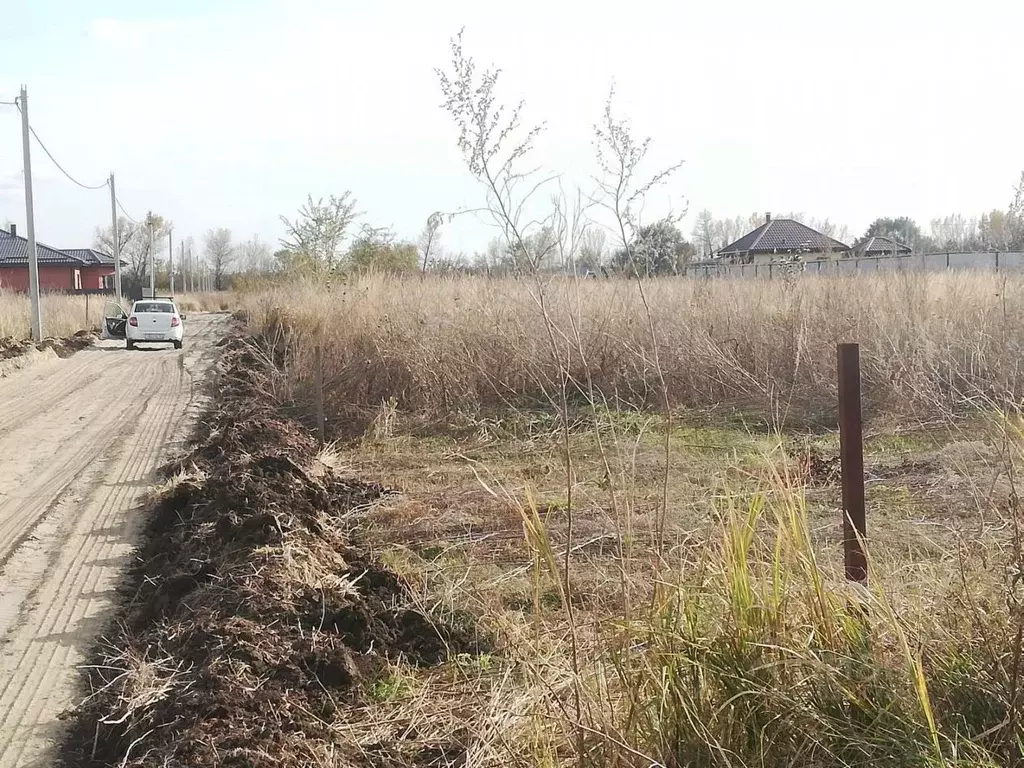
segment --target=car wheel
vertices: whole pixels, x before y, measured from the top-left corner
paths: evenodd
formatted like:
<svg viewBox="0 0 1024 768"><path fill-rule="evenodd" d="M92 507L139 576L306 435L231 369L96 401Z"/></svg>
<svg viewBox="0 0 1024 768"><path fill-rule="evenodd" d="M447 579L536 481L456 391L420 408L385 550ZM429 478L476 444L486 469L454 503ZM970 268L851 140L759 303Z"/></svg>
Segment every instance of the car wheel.
<svg viewBox="0 0 1024 768"><path fill-rule="evenodd" d="M176 349L181 349L183 345L183 341L175 341L173 342L175 350Z"/></svg>
<svg viewBox="0 0 1024 768"><path fill-rule="evenodd" d="M130 340L126 340L126 346L127 350L133 350L135 346L135 342L129 339Z"/></svg>

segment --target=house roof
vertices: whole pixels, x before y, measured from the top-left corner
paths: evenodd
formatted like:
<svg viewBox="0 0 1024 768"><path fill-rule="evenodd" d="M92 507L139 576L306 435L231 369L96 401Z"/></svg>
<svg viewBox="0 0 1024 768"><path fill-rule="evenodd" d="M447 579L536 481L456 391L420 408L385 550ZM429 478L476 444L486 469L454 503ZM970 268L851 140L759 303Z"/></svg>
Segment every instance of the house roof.
<svg viewBox="0 0 1024 768"><path fill-rule="evenodd" d="M872 236L859 243L855 247L855 251L860 254L908 254L912 252L911 248L890 238L882 236Z"/></svg>
<svg viewBox="0 0 1024 768"><path fill-rule="evenodd" d="M28 240L0 229L0 266L7 266L27 264L29 260ZM63 265L79 267L89 265L86 260L68 252L53 248L37 241L36 246L38 263L50 265Z"/></svg>
<svg viewBox="0 0 1024 768"><path fill-rule="evenodd" d="M38 261L40 264L77 267L88 266L114 266L114 258L103 252L91 248L81 249L57 249L46 245L37 241L36 245ZM13 266L28 265L28 239L0 229L0 266ZM122 265L126 263L122 258Z"/></svg>
<svg viewBox="0 0 1024 768"><path fill-rule="evenodd" d="M83 249L64 249L64 252L71 255L84 260L91 265L105 265L114 266L114 257L108 254L91 248Z"/></svg>
<svg viewBox="0 0 1024 768"><path fill-rule="evenodd" d="M850 250L849 246L793 219L771 219L719 251L719 255L729 255L802 251L807 252L845 252Z"/></svg>

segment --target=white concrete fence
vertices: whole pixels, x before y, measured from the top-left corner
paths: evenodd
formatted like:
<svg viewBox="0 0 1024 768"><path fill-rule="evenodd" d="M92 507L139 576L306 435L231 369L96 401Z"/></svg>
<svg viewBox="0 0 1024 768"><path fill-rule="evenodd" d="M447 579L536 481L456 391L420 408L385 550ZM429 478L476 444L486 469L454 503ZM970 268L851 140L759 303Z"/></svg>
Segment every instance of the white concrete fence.
<svg viewBox="0 0 1024 768"><path fill-rule="evenodd" d="M950 252L888 257L847 257L838 259L807 261L803 263L802 274L808 275L847 274L910 271L940 272L951 270L976 270L996 272L1024 273L1024 252L977 252L955 253ZM691 265L686 268L685 275L692 277L730 277L770 279L794 273L794 263L781 261L774 263L738 265Z"/></svg>

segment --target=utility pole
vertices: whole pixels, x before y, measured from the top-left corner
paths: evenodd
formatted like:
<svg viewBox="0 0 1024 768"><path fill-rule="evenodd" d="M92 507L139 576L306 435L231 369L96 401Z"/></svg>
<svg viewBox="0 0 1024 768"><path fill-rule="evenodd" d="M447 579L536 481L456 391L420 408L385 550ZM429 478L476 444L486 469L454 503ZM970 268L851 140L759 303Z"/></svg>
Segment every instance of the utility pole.
<svg viewBox="0 0 1024 768"><path fill-rule="evenodd" d="M149 232L149 260L150 294L150 298L155 297L155 262L154 245L153 218L151 212L147 217L147 225Z"/></svg>
<svg viewBox="0 0 1024 768"><path fill-rule="evenodd" d="M28 99L26 86L22 85L20 92L19 105L22 118L23 144L23 155L25 188L27 238L29 254L29 290L31 306L31 329L33 341L42 341L43 330L40 303L40 295L38 257L35 236L30 147L30 128L28 112Z"/></svg>
<svg viewBox="0 0 1024 768"><path fill-rule="evenodd" d="M168 267L169 271L169 295L173 298L174 290L173 256L173 228L168 231L169 249L169 263Z"/></svg>
<svg viewBox="0 0 1024 768"><path fill-rule="evenodd" d="M122 296L121 265L117 209L117 205L115 187L115 177L112 171L109 178L109 184L111 199L112 221L112 246L115 265L115 276L114 287L116 300L120 303Z"/></svg>

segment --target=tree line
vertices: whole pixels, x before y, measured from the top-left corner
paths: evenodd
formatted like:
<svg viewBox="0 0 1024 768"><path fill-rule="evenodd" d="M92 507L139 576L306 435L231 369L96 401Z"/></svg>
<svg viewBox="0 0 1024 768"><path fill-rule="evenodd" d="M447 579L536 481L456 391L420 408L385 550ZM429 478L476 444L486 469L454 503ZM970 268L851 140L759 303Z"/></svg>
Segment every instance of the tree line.
<svg viewBox="0 0 1024 768"><path fill-rule="evenodd" d="M348 271L470 273L498 276L534 272L653 276L679 274L692 260L712 258L722 249L765 222L763 213L717 218L707 208L697 213L688 239L679 226L679 216L669 217L636 227L626 246L610 247L606 229L591 221L575 232L567 249L564 229L556 218L515 240L497 238L472 255L447 253L443 246L443 228L455 215L436 212L430 215L416 243L401 240L392 229L358 222L362 215L350 190L324 199L309 197L293 217L280 216L285 232L276 250L256 236L236 243L229 228L208 229L198 246L190 236L174 244L173 267L176 287L183 290L226 290L237 280L259 276L324 276ZM848 226L794 212L777 214L777 218L792 218L851 246L873 236L883 236L911 247L915 252L1024 251L1024 173L1009 206L970 217L958 213L930 220L927 230L908 216L879 217L854 241ZM122 217L117 221L124 290L130 293L148 285L152 250L158 288L169 287L172 262L168 251L174 223L151 211L141 222ZM112 229L108 227L95 230L95 247L113 254Z"/></svg>
<svg viewBox="0 0 1024 768"><path fill-rule="evenodd" d="M224 228L209 229L202 237L199 245L191 236L172 242L173 222L152 211L141 221L119 216L117 228L119 250L122 261L122 289L128 294L136 293L149 286L151 263L155 272L155 284L159 290L170 289L172 268L176 289L189 291L222 290L229 288L234 275L241 271L263 272L272 268L272 249L256 235L242 242L234 242L231 230ZM93 244L99 251L114 254L112 227L96 228Z"/></svg>

